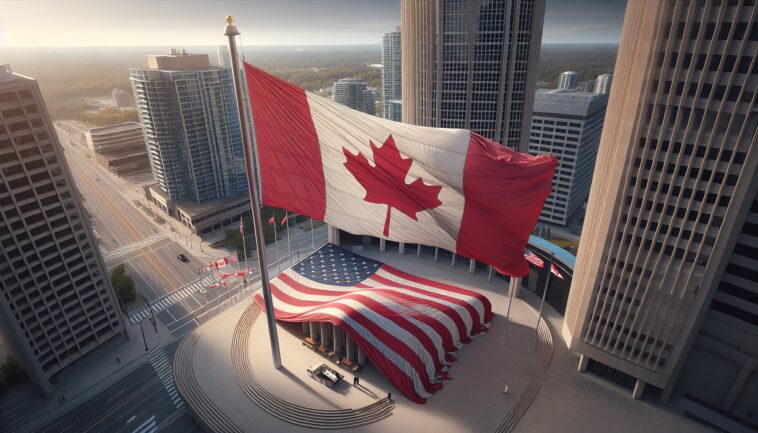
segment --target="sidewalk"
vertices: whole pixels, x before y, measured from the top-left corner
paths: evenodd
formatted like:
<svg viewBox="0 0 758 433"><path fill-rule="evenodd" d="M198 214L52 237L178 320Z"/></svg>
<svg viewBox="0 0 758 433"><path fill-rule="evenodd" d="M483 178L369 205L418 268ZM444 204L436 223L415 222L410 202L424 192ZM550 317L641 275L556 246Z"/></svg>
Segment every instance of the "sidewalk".
<svg viewBox="0 0 758 433"><path fill-rule="evenodd" d="M175 339L159 321L156 334L149 320L144 322L145 340L143 340L139 325L129 326L127 321L127 331L130 340L126 340L122 334L113 338L60 372L52 378L54 393L40 406L34 408L35 415L30 421L15 430L20 433L33 432L41 426L84 403L113 384L120 380L147 362L149 353L164 346ZM57 400L64 395L66 403L60 404ZM148 351L144 350L147 342Z"/></svg>

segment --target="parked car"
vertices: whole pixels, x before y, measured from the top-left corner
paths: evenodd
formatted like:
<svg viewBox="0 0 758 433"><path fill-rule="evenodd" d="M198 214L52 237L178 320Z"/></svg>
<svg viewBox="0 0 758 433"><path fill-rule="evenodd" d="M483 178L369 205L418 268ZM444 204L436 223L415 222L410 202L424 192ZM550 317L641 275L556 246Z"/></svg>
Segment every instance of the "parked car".
<svg viewBox="0 0 758 433"><path fill-rule="evenodd" d="M336 384L345 377L335 370L329 367L324 363L318 363L311 366L307 369L309 375L316 380L330 388L333 388L335 384Z"/></svg>
<svg viewBox="0 0 758 433"><path fill-rule="evenodd" d="M189 262L188 258L183 254L179 254L177 257L179 260L185 263Z"/></svg>

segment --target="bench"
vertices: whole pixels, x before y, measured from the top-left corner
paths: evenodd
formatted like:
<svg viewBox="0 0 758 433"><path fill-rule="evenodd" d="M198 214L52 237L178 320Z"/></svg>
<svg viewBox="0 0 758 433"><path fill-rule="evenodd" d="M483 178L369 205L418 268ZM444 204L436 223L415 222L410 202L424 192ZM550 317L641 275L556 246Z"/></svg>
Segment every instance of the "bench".
<svg viewBox="0 0 758 433"><path fill-rule="evenodd" d="M312 349L316 349L317 345L316 341L310 337L305 337L302 344L307 346Z"/></svg>

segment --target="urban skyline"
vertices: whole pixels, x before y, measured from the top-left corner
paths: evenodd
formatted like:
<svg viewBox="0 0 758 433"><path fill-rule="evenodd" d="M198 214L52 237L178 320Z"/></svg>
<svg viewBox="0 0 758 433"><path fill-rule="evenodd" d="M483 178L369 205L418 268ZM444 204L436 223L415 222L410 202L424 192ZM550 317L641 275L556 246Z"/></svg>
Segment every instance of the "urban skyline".
<svg viewBox="0 0 758 433"><path fill-rule="evenodd" d="M4 432L117 431L145 433L340 431L499 432L749 432L758 430L758 189L758 7L753 0L611 0L393 0L383 1L125 2L114 0L107 4L42 2L34 34L18 25L29 9L14 1L0 2L0 52L29 49L19 60L53 50L38 78L0 61L0 424ZM82 53L113 44L99 68L70 66L83 59L64 45L90 34ZM77 28L54 41L59 47L42 46L58 29ZM262 46L277 46L266 59L250 55ZM576 42L620 44L570 48ZM204 24L218 9L225 10L212 26ZM168 46L159 54L138 48Z"/></svg>

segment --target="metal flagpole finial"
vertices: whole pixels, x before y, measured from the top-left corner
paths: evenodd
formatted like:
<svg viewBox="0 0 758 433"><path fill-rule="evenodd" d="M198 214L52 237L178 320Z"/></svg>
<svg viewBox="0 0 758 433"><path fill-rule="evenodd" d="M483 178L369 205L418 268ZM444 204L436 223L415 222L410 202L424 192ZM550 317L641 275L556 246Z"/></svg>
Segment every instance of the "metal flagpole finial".
<svg viewBox="0 0 758 433"><path fill-rule="evenodd" d="M233 24L234 20L232 16L228 16L227 15L226 20L227 26L226 24L224 35L227 36L234 36L239 35L239 33L235 25Z"/></svg>

